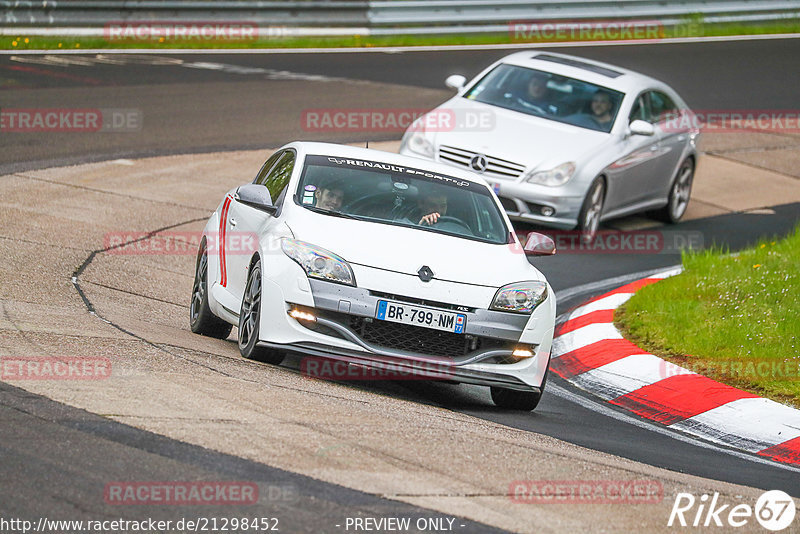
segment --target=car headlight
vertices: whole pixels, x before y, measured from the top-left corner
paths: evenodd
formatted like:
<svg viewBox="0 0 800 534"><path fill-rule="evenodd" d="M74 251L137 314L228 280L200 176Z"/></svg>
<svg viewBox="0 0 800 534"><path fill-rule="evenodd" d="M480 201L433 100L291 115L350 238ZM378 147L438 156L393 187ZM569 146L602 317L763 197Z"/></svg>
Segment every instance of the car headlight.
<svg viewBox="0 0 800 534"><path fill-rule="evenodd" d="M347 262L335 254L322 248L295 239L283 238L282 243L282 251L290 258L297 262L305 271L308 277L355 286L355 278L351 268Z"/></svg>
<svg viewBox="0 0 800 534"><path fill-rule="evenodd" d="M532 171L526 176L525 181L529 183L534 183L549 186L560 186L566 183L574 174L576 167L575 162L566 162L552 169L543 171Z"/></svg>
<svg viewBox="0 0 800 534"><path fill-rule="evenodd" d="M422 121L416 120L410 127L403 142L408 149L413 152L432 159L434 156L434 146L426 136Z"/></svg>
<svg viewBox="0 0 800 534"><path fill-rule="evenodd" d="M542 302L547 298L547 283L538 281L530 281L514 283L501 287L497 292L490 307L493 310L512 312L525 314L529 314Z"/></svg>

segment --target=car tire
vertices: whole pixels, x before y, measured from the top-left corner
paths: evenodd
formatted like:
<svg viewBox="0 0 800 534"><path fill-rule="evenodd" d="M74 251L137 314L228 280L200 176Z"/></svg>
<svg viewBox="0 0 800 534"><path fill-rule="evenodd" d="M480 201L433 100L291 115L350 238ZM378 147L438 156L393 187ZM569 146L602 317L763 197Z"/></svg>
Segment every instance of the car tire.
<svg viewBox="0 0 800 534"><path fill-rule="evenodd" d="M497 407L507 409L525 411L533 411L538 405L545 390L547 379L549 372L549 361L542 382L538 392L513 390L492 386L490 388L492 400Z"/></svg>
<svg viewBox="0 0 800 534"><path fill-rule="evenodd" d="M238 345L241 355L246 358L276 365L280 364L284 358L284 354L273 349L258 346L260 326L262 286L261 275L261 263L258 259L249 272L240 310L238 330Z"/></svg>
<svg viewBox="0 0 800 534"><path fill-rule="evenodd" d="M505 409L525 411L531 411L536 408L542 396L541 392L511 390L494 386L491 386L491 396L494 403L497 407Z"/></svg>
<svg viewBox="0 0 800 534"><path fill-rule="evenodd" d="M579 213L577 230L578 229L583 243L591 243L594 239L598 230L604 204L606 187L603 178L597 177L592 183L585 198Z"/></svg>
<svg viewBox="0 0 800 534"><path fill-rule="evenodd" d="M661 209L653 213L654 218L670 224L676 223L682 218L686 211L689 202L695 169L694 158L688 158L684 160L676 173L671 185L667 205Z"/></svg>
<svg viewBox="0 0 800 534"><path fill-rule="evenodd" d="M190 327L192 332L202 335L219 339L227 339L233 327L231 324L215 316L211 310L208 301L208 258L206 242L204 239L198 250L195 275L190 306Z"/></svg>

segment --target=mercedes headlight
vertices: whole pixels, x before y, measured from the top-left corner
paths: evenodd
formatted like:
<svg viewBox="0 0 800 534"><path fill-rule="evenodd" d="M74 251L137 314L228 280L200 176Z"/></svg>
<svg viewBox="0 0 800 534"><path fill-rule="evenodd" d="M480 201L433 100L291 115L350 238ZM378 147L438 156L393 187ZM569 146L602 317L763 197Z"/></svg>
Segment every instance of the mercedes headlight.
<svg viewBox="0 0 800 534"><path fill-rule="evenodd" d="M431 159L434 157L434 148L432 143L427 137L425 133L423 118L415 120L407 131L402 143L411 151Z"/></svg>
<svg viewBox="0 0 800 534"><path fill-rule="evenodd" d="M282 249L285 254L299 264L305 271L308 277L355 286L355 278L351 268L347 262L335 254L320 247L315 246L308 243L284 237L282 241Z"/></svg>
<svg viewBox="0 0 800 534"><path fill-rule="evenodd" d="M514 283L501 287L497 292L490 307L493 310L512 312L516 313L529 314L542 302L547 298L547 283L538 281L530 281Z"/></svg>
<svg viewBox="0 0 800 534"><path fill-rule="evenodd" d="M565 184L575 174L576 166L574 162L566 162L552 169L543 171L532 171L526 176L525 181L529 183L533 183L548 186L560 186Z"/></svg>

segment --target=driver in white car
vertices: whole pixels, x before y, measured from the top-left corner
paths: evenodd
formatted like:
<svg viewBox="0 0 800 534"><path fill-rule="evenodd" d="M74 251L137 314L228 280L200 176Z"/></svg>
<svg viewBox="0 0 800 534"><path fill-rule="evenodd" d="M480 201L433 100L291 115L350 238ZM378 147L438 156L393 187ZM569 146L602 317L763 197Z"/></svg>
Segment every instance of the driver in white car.
<svg viewBox="0 0 800 534"><path fill-rule="evenodd" d="M423 225L432 225L437 223L439 218L446 215L448 206L448 200L445 194L434 191L427 195L421 195L417 200L417 207L418 211L417 215L421 215L418 224Z"/></svg>
<svg viewBox="0 0 800 534"><path fill-rule="evenodd" d="M338 211L342 206L344 198L344 192L343 185L339 182L334 181L317 189L314 194L316 207L332 211Z"/></svg>

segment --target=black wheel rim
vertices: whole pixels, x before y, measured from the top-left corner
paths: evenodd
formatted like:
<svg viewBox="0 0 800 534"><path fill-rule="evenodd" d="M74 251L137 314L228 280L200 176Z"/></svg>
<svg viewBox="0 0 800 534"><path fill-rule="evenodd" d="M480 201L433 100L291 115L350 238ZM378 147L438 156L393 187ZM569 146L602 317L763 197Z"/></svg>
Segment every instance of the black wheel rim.
<svg viewBox="0 0 800 534"><path fill-rule="evenodd" d="M239 345L243 348L249 346L253 338L257 336L261 294L260 271L260 267L255 267L251 273L245 289L240 317L239 334Z"/></svg>
<svg viewBox="0 0 800 534"><path fill-rule="evenodd" d="M192 323L196 322L200 312L205 295L208 260L206 251L204 249L197 263L196 272L194 282L190 307L190 319Z"/></svg>

